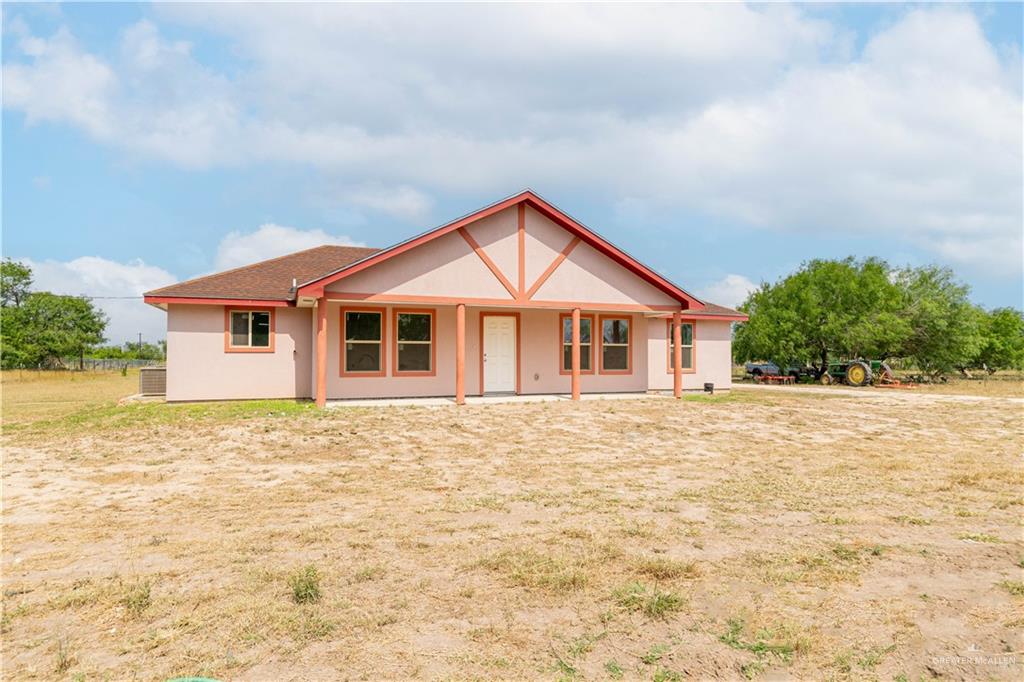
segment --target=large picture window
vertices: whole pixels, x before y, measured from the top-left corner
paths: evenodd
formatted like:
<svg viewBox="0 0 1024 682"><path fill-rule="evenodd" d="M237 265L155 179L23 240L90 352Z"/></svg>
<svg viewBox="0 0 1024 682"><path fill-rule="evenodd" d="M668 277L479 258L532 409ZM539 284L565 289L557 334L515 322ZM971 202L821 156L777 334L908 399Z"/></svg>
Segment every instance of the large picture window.
<svg viewBox="0 0 1024 682"><path fill-rule="evenodd" d="M693 371L694 363L693 322L682 322L681 326L682 372ZM667 321L668 372L674 371L674 332L672 319Z"/></svg>
<svg viewBox="0 0 1024 682"><path fill-rule="evenodd" d="M622 317L602 317L600 319L601 330L600 345L600 373L629 373L631 365L630 319Z"/></svg>
<svg viewBox="0 0 1024 682"><path fill-rule="evenodd" d="M225 350L229 352L273 352L274 338L274 317L273 310L262 310L231 308L226 308L225 317Z"/></svg>
<svg viewBox="0 0 1024 682"><path fill-rule="evenodd" d="M434 334L435 330L435 312L431 310L394 310L395 347L394 375L433 376L435 372Z"/></svg>
<svg viewBox="0 0 1024 682"><path fill-rule="evenodd" d="M582 373L594 373L593 354L593 337L594 315L581 315L580 322L580 369ZM560 374L572 373L572 318L571 314L560 314L561 364Z"/></svg>
<svg viewBox="0 0 1024 682"><path fill-rule="evenodd" d="M385 317L383 309L341 309L343 344L342 375L361 376L383 376L385 366L384 321Z"/></svg>

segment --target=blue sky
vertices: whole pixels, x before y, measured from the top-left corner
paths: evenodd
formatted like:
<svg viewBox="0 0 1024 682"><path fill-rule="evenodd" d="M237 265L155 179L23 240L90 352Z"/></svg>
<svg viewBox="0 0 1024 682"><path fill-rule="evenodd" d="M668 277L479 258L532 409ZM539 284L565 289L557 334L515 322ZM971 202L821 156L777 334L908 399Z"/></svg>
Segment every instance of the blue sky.
<svg viewBox="0 0 1024 682"><path fill-rule="evenodd" d="M41 288L102 296L128 296L181 279L329 241L385 246L528 186L683 286L718 303L736 304L754 283L776 280L812 257L881 256L896 264L949 264L984 306L1022 305L1021 4L963 5L763 5L611 6L148 4L3 5L3 254L33 263ZM162 337L163 314L135 301L104 300L113 340Z"/></svg>

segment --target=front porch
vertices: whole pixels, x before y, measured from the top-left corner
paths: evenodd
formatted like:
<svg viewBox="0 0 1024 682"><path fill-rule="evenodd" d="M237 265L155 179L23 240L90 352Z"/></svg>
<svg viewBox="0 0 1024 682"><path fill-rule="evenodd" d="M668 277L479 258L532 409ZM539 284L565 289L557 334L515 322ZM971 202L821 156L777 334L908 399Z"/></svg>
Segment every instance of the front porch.
<svg viewBox="0 0 1024 682"><path fill-rule="evenodd" d="M663 311L634 305L608 306L500 305L488 300L486 305L408 297L342 298L330 292L317 300L314 311L313 391L318 406L378 404L383 400L399 400L404 404L434 405L544 400L579 400L586 395L602 399L623 396L643 397L651 390L671 390L680 397L695 354L693 334L694 321L683 322L682 311Z"/></svg>

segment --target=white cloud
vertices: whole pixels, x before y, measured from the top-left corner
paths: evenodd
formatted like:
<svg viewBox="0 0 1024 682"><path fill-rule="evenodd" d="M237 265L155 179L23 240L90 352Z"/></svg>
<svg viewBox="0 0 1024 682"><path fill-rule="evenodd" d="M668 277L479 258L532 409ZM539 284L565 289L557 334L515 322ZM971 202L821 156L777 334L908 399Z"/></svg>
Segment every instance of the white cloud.
<svg viewBox="0 0 1024 682"><path fill-rule="evenodd" d="M351 204L410 221L420 220L427 216L433 204L429 196L411 187L406 186L390 187L379 185L364 185L345 192L341 198Z"/></svg>
<svg viewBox="0 0 1024 682"><path fill-rule="evenodd" d="M215 260L215 271L221 271L327 244L335 244L364 246L346 237L331 235L319 229L304 230L268 223L251 232L231 231L219 243Z"/></svg>
<svg viewBox="0 0 1024 682"><path fill-rule="evenodd" d="M34 280L33 289L68 295L85 295L95 297L140 297L131 299L97 298L93 302L108 315L109 320L105 335L112 342L137 341L138 333L142 332L144 340L151 342L166 338L166 313L144 303L141 298L143 292L175 283L176 278L165 270L136 260L125 263L89 256L67 261L18 259L32 267Z"/></svg>
<svg viewBox="0 0 1024 682"><path fill-rule="evenodd" d="M451 191L500 196L520 188L587 191L696 210L776 231L852 235L914 243L944 260L1019 274L1023 215L1020 50L996 50L986 39L970 9L942 7L909 10L873 35L858 54L848 34L794 6L688 5L319 5L287 6L207 3L156 5L160 19L223 35L242 65L222 72L201 62L186 42L166 40L155 23L144 20L123 32L120 54L108 59L85 52L65 29L46 39L23 32L20 62L4 64L4 105L37 120L64 120L123 150L192 167L283 162L309 165L337 179L341 201L411 220L430 210L429 193Z"/></svg>
<svg viewBox="0 0 1024 682"><path fill-rule="evenodd" d="M3 68L3 107L24 111L29 122L44 121L66 121L77 125L96 137L105 138L112 134L118 112L111 110L111 95L118 78L113 69L98 58L82 51L68 30L63 27L49 39L42 39L27 35L20 37L19 48L23 54L31 59L30 63L5 64Z"/></svg>
<svg viewBox="0 0 1024 682"><path fill-rule="evenodd" d="M735 274L728 274L724 278L705 287L697 293L700 298L709 302L734 308L744 302L749 294L757 289L757 285L743 275Z"/></svg>

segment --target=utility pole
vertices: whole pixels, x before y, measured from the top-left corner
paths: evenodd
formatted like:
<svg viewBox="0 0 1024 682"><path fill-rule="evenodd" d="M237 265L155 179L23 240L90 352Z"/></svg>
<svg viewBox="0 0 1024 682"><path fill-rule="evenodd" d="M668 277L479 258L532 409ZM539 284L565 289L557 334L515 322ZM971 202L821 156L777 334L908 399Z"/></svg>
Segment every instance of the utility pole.
<svg viewBox="0 0 1024 682"><path fill-rule="evenodd" d="M142 351L142 332L139 332L138 335L139 340L138 343L138 351L140 355Z"/></svg>

